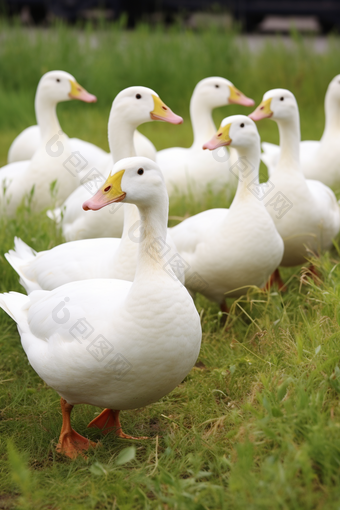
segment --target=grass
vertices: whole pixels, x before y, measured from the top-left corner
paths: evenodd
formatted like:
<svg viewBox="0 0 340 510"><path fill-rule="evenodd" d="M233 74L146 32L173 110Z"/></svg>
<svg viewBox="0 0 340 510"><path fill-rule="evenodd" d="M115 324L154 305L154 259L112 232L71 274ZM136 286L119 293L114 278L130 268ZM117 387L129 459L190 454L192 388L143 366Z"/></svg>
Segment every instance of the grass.
<svg viewBox="0 0 340 510"><path fill-rule="evenodd" d="M121 413L125 432L151 436L151 441L132 443L85 428L99 409L80 405L73 412L73 425L78 432L102 443L102 447L88 454L88 460L69 461L54 452L62 421L58 395L43 382L28 365L13 321L1 311L0 416L0 509L156 509L201 510L205 509L338 510L340 493L340 374L339 351L340 327L340 252L336 242L334 249L316 261L321 279L310 280L303 267L282 271L290 289L283 294L252 289L247 296L234 302L225 329L217 307L198 295L196 303L202 318L203 342L198 363L179 387L160 401L144 409ZM126 32L118 27L82 32L60 26L54 29L30 31L2 24L0 36L0 160L4 164L10 142L19 131L34 122L33 100L36 84L42 72L56 68L66 69L100 99L96 105L70 103L59 105L61 125L69 135L91 140L107 149L106 124L111 100L121 88L134 84L151 86L174 111L184 116L186 122L179 127L150 123L141 128L159 148L192 143L187 104L198 79L211 75L226 76L258 103L266 90L277 86L290 88L296 95L300 106L303 139L319 138L323 129L323 97L329 81L339 72L337 54L338 38L332 39L328 54L316 55L296 36L295 49L288 50L282 45L268 46L256 54L239 45L234 35L212 30L198 34L176 30L165 32L140 27L134 32ZM23 290L2 254L12 247L14 235L18 235L39 251L63 242L61 236L44 214L34 214L23 204L15 220L0 219L0 291ZM171 204L171 215L193 214L207 207L225 205L225 197L208 194L201 204L193 197L184 200L180 197ZM263 139L277 142L278 136L274 123L263 121L259 127ZM250 111L244 108L228 107L215 112L217 123L227 114Z"/></svg>

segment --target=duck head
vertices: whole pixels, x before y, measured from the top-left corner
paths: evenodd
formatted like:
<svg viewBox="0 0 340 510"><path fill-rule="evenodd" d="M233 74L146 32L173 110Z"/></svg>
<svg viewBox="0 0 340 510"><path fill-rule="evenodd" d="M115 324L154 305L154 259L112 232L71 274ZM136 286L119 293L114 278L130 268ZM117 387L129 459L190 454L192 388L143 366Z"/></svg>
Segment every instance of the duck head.
<svg viewBox="0 0 340 510"><path fill-rule="evenodd" d="M138 206L153 203L160 197L167 200L167 195L163 175L158 165L153 161L144 157L133 157L122 159L115 164L111 173L104 184L93 197L84 202L83 207L84 211L91 210L98 210L110 204L120 202L132 203Z"/></svg>
<svg viewBox="0 0 340 510"><path fill-rule="evenodd" d="M137 126L151 120L157 120L167 122L173 124L181 124L183 121L182 117L177 115L166 105L163 102L155 91L149 88L140 86L134 86L125 89L118 94L114 100L112 106L112 110L116 112L121 112L125 119L130 120Z"/></svg>
<svg viewBox="0 0 340 510"><path fill-rule="evenodd" d="M259 144L259 135L255 124L249 117L242 115L235 115L227 117L223 120L219 129L212 139L203 145L203 149L215 150L216 149L223 146L231 146L237 149L244 147L248 147L254 144Z"/></svg>
<svg viewBox="0 0 340 510"><path fill-rule="evenodd" d="M256 121L271 117L274 120L282 120L290 118L297 112L297 103L295 97L289 90L283 89L274 89L265 93L262 101L260 104L249 116L252 120Z"/></svg>
<svg viewBox="0 0 340 510"><path fill-rule="evenodd" d="M89 103L97 102L97 97L89 93L80 85L79 85L74 77L69 73L62 71L52 71L43 75L39 82L37 92L41 98L45 98L56 104L63 101L67 101L73 99L77 99Z"/></svg>
<svg viewBox="0 0 340 510"><path fill-rule="evenodd" d="M227 79L220 77L210 77L202 80L197 84L194 90L193 96L199 100L203 101L212 109L230 104L235 104L247 106L254 106L254 101L246 96L241 92Z"/></svg>

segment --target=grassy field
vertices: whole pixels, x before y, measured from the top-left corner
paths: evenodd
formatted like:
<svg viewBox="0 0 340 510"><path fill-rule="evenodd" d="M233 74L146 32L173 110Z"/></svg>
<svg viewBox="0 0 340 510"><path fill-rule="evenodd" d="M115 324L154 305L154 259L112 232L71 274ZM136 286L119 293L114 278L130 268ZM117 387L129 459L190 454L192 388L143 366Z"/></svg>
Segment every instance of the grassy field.
<svg viewBox="0 0 340 510"><path fill-rule="evenodd" d="M320 279L310 280L302 267L282 271L290 289L282 295L274 289L270 293L254 289L233 304L225 328L217 307L198 295L196 303L202 318L203 342L198 364L177 389L157 403L144 409L122 413L122 423L127 433L151 436L151 441L132 443L85 428L99 409L81 405L73 411L73 426L79 433L102 443L102 447L88 454L88 459L68 460L54 452L61 425L59 398L29 367L14 322L1 310L0 360L0 509L77 509L260 510L340 510L340 490L340 325L340 251L335 241L334 250L314 262L319 267ZM279 43L254 54L236 42L234 35L212 30L198 34L141 27L131 34L117 27L94 32L89 28L81 32L60 26L54 29L35 31L0 25L0 163L5 165L8 146L17 133L34 122L33 100L37 82L43 72L59 68L71 72L85 88L98 96L98 103L90 106L71 101L58 107L61 125L68 134L92 141L107 149L106 123L112 98L124 87L138 84L152 87L174 111L186 118L182 127L149 123L142 128L159 149L173 145L189 146L192 138L188 110L190 96L197 80L210 75L223 75L258 103L266 90L279 86L291 89L299 101L303 139L318 139L323 132L323 100L328 83L340 70L338 55L339 39L331 39L329 53L316 55L296 36L295 49L289 50ZM15 220L0 219L0 291L22 290L16 275L3 257L17 235L39 251L61 243L63 238L44 214L37 215L22 206ZM179 198L171 204L171 215L193 214L207 207L227 205L225 196L212 197L208 193L205 202ZM263 121L258 125L263 140L276 142L279 138L274 123ZM228 114L251 111L241 107L226 107L215 112L216 123Z"/></svg>

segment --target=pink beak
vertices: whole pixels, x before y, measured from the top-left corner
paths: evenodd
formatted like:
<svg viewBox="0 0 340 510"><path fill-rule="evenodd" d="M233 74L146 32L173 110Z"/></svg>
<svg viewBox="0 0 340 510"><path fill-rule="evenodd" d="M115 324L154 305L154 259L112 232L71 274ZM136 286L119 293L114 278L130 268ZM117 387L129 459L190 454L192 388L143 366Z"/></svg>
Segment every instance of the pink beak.
<svg viewBox="0 0 340 510"><path fill-rule="evenodd" d="M209 149L210 150L214 150L220 147L230 145L231 141L231 140L227 142L224 140L220 140L214 135L211 139L202 146L203 150Z"/></svg>
<svg viewBox="0 0 340 510"><path fill-rule="evenodd" d="M104 207L112 203L119 202L120 202L125 198L126 194L124 191L121 196L108 201L106 196L103 194L102 190L98 190L96 194L92 197L86 201L84 202L82 207L84 211L92 210L94 211L99 210Z"/></svg>
<svg viewBox="0 0 340 510"><path fill-rule="evenodd" d="M250 118L255 122L266 118L270 118L272 115L272 113L268 115L269 114L265 114L259 110L259 108L256 109L256 110L247 116Z"/></svg>
<svg viewBox="0 0 340 510"><path fill-rule="evenodd" d="M249 106L254 106L255 103L253 99L249 98L242 93L238 91L237 94L237 98L230 98L229 96L229 104L234 104L246 106L251 107Z"/></svg>
<svg viewBox="0 0 340 510"><path fill-rule="evenodd" d="M73 95L71 92L69 95L70 98L79 100L83 101L87 103L95 103L97 100L96 96L93 95L89 93L84 89L83 88L79 88L78 91L77 95Z"/></svg>
<svg viewBox="0 0 340 510"><path fill-rule="evenodd" d="M253 99L249 98L246 96L242 95L238 100L237 104L236 102L235 104L247 106L249 107L254 106L255 103ZM233 101L229 101L232 103L233 103Z"/></svg>
<svg viewBox="0 0 340 510"><path fill-rule="evenodd" d="M99 199L95 200L96 194L95 196L91 198L84 202L82 207L84 211L93 210L98 210L105 206L105 203L101 204Z"/></svg>
<svg viewBox="0 0 340 510"><path fill-rule="evenodd" d="M178 125L183 123L183 118L179 116L173 112L167 106L166 116L163 117L153 113L149 113L152 120L164 121L169 123Z"/></svg>

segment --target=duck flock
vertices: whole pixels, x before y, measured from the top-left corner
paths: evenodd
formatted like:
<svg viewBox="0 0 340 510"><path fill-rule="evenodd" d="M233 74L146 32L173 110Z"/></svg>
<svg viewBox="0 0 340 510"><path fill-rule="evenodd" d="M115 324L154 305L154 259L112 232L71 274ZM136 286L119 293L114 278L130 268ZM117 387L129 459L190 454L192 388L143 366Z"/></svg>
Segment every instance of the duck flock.
<svg viewBox="0 0 340 510"><path fill-rule="evenodd" d="M191 148L170 148L157 152L152 143L136 130L144 122L159 121L180 124L183 120L166 105L154 90L140 86L130 87L120 92L113 101L108 123L109 154L93 144L67 136L61 129L56 112L58 102L76 99L91 103L97 99L77 83L73 76L63 71L51 71L42 76L37 88L35 107L38 125L27 128L13 141L8 154L8 164L0 170L2 190L0 205L2 214L15 218L18 206L29 197L31 209L47 215L60 226L67 242L49 250L37 253L22 240L15 237L14 248L4 255L18 275L27 294L11 292L0 295L0 306L17 324L23 348L32 367L61 397L62 425L57 451L73 459L96 444L76 432L71 425L71 411L75 404L90 404L104 409L89 425L122 438L143 439L130 437L122 431L119 416L120 410L140 408L158 400L170 392L186 377L198 358L202 336L200 319L192 297L198 292L217 304L227 314L226 298L242 296L251 287L268 288L276 282L281 290L286 289L279 272L279 266L290 267L305 263L307 258L329 249L340 228L340 208L333 191L340 183L340 146L338 142L340 95L340 74L330 82L325 99L326 126L321 141L300 141L299 109L294 95L286 89L276 89L266 92L261 103L249 116L236 115L225 118L217 132L212 117L213 108L231 104L253 107L255 102L243 94L228 79L210 76L198 83L191 98L190 109L194 138ZM169 201L177 194L193 194L199 200L208 188L216 192L227 189L236 191L230 208L211 209L186 219L173 228L167 228ZM266 143L261 144L255 121L267 118L274 120L279 128L280 146ZM269 180L259 184L260 158L268 166Z"/></svg>

